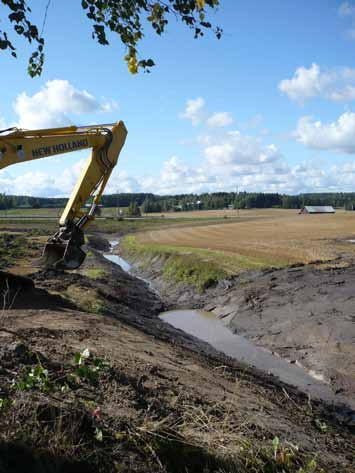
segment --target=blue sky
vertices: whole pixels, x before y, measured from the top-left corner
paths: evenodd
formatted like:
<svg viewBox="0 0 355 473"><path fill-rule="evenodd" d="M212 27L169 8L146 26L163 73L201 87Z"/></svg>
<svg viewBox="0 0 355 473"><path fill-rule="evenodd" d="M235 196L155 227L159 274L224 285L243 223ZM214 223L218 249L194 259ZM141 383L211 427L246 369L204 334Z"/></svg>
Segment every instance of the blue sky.
<svg viewBox="0 0 355 473"><path fill-rule="evenodd" d="M108 192L139 191L161 193L172 193L235 190L296 193L307 191L355 191L355 1L317 0L295 2L290 0L248 1L220 0L219 12L210 14L210 19L225 30L220 42L210 34L199 40L193 40L191 32L172 19L165 35L159 38L148 30L141 48L142 56L151 56L157 64L150 74L130 75L122 59L125 54L123 46L113 36L110 47L102 47L91 39L91 25L82 12L79 1L64 0L51 2L45 30L47 56L43 76L32 80L26 73L26 62L30 49L16 39L20 58L15 60L5 53L0 53L0 69L5 72L0 90L0 125L16 125L28 128L69 124L107 123L121 119L125 121L129 135L119 163L109 183ZM88 152L82 152L10 167L0 172L0 191L8 193L54 196L69 194ZM35 0L32 17L41 24L47 1ZM5 9L0 7L3 18Z"/></svg>

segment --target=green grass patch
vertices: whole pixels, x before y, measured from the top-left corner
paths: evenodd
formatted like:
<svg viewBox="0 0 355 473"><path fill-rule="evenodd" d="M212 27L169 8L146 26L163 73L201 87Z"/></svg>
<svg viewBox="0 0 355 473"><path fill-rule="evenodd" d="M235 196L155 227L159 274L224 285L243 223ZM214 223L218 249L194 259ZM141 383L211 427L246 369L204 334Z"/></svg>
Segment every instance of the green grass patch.
<svg viewBox="0 0 355 473"><path fill-rule="evenodd" d="M104 277L106 274L106 272L102 269L89 268L82 271L82 274L92 279L98 279Z"/></svg>
<svg viewBox="0 0 355 473"><path fill-rule="evenodd" d="M33 246L24 236L13 233L0 233L0 269L2 269L13 265L16 260L23 257L27 255L29 251Z"/></svg>
<svg viewBox="0 0 355 473"><path fill-rule="evenodd" d="M228 254L222 251L188 247L182 247L154 244L147 244L139 242L134 235L128 235L121 240L120 246L124 254L133 259L137 258L141 260L141 264L149 266L153 258L161 258L163 261L163 273L166 279L191 284L200 290L206 289L229 275L237 274L242 271L249 270L284 266L279 261L276 265L274 258L262 257L254 257L242 255Z"/></svg>
<svg viewBox="0 0 355 473"><path fill-rule="evenodd" d="M105 306L103 301L98 296L96 291L90 288L84 288L72 285L67 288L65 292L61 292L60 295L73 303L78 306L81 310L95 314L105 314Z"/></svg>
<svg viewBox="0 0 355 473"><path fill-rule="evenodd" d="M142 258L147 266L149 265L151 260L157 257L163 259L163 275L167 280L172 281L190 284L199 290L203 290L215 284L220 280L227 276L227 272L213 260L206 258L201 258L201 255L191 252L187 252L185 247L184 249L159 245L144 245L138 242L132 234L124 238L121 242L121 247L124 253L133 258Z"/></svg>

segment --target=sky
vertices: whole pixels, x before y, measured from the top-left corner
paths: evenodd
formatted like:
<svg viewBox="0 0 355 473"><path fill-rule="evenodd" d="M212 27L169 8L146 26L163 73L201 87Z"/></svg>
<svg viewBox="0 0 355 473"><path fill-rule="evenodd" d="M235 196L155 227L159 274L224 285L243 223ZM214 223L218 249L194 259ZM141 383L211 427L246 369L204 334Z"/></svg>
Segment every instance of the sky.
<svg viewBox="0 0 355 473"><path fill-rule="evenodd" d="M30 48L12 34L20 58L16 59L0 50L0 69L3 73L0 91L0 129L12 126L30 129L59 126L107 123L123 120L128 130L127 142L105 192L151 192L157 194L197 193L222 191L277 192L283 193L355 191L355 1L321 0L268 0L221 0L217 12L207 12L208 20L223 28L223 37L218 41L210 31L201 39L195 40L191 31L171 17L166 34L159 37L147 28L140 50L142 57L152 57L157 65L150 74L130 75L123 58L127 52L115 36L110 37L110 46L103 47L91 39L91 24L80 7L80 1L51 0L44 32L46 60L42 77L31 79L26 71ZM89 153L82 151L12 166L0 171L0 193L49 197L69 195ZM47 0L29 0L33 11L31 18L41 26ZM2 5L0 11L2 19L7 9Z"/></svg>

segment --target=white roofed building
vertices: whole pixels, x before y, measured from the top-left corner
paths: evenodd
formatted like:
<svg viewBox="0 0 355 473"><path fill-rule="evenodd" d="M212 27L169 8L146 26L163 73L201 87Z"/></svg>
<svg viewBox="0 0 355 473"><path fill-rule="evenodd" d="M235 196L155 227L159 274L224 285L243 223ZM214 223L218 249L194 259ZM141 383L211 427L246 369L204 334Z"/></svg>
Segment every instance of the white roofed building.
<svg viewBox="0 0 355 473"><path fill-rule="evenodd" d="M335 213L335 210L333 206L305 206L298 212L301 214L331 214Z"/></svg>

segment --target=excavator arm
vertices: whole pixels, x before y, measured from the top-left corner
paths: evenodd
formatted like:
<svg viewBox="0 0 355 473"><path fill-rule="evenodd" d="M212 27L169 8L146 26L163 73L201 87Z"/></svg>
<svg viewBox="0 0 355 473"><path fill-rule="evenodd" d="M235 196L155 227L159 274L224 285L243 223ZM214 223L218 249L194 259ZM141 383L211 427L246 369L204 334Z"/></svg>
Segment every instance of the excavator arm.
<svg viewBox="0 0 355 473"><path fill-rule="evenodd" d="M86 256L81 247L84 243L83 230L88 223L95 218L95 211L113 169L117 162L121 150L125 142L127 131L122 121L113 124L78 127L73 126L60 128L27 131L14 128L0 131L0 169L13 164L19 163L84 149L92 148L92 153L86 163L79 179L60 218L59 224L60 228L48 241L43 252L44 262L47 267L66 269L75 269L81 265ZM92 204L83 211L83 207L90 198Z"/></svg>

